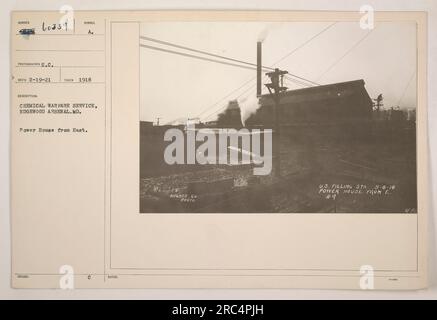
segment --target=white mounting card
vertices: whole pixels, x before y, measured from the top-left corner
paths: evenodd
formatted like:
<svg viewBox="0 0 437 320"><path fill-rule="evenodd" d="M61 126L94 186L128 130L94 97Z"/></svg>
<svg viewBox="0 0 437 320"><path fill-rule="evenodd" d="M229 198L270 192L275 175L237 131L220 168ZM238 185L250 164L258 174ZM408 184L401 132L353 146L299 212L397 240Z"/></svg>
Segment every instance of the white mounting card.
<svg viewBox="0 0 437 320"><path fill-rule="evenodd" d="M428 151L427 146L427 14L422 12L175 11L101 11L41 12L13 12L11 19L11 159L12 284L15 288L324 288L353 289L419 289L427 286Z"/></svg>

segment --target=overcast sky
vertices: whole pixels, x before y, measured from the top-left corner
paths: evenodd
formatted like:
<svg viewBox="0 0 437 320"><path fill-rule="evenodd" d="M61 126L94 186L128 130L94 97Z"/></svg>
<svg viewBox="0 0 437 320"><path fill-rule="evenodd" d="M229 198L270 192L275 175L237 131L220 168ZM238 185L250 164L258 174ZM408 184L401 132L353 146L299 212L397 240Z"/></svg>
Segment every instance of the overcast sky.
<svg viewBox="0 0 437 320"><path fill-rule="evenodd" d="M287 58L280 62L276 66L304 78L324 84L362 79L366 82L366 88L372 98L376 98L379 93L383 93L385 108L396 106L416 108L416 24L407 22L401 23L386 22L376 24L375 29L368 35L369 30L362 30L357 22L339 22ZM196 117L201 115L202 120L214 120L216 115L215 111L226 105L228 100L239 97L242 106L248 101L255 101L255 79L221 103L213 106L219 100L257 75L255 71L214 63L145 48L141 48L141 97L140 120L155 121L159 116L161 125L179 118ZM270 66L331 24L326 22L267 23L253 22L238 23L230 22L192 22L176 23L142 23L141 35L249 62L256 63L256 43L259 38L263 38L263 66ZM142 40L143 44L192 54L194 53ZM301 88L291 82L286 82L290 89ZM349 54L344 55L359 42Z"/></svg>

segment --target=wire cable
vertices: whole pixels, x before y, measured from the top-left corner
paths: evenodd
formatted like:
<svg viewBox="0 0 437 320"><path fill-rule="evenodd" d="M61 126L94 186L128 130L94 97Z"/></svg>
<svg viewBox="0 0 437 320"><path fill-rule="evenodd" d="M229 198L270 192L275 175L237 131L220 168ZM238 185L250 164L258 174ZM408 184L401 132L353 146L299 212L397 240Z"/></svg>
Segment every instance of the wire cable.
<svg viewBox="0 0 437 320"><path fill-rule="evenodd" d="M153 50L155 50L179 55L192 58L206 61L211 62L227 65L252 70L256 70L256 68L243 65L239 64L231 63L223 61L207 58L189 54L171 50L166 49L157 47L150 46L142 44L140 44L140 47L147 48Z"/></svg>
<svg viewBox="0 0 437 320"><path fill-rule="evenodd" d="M331 24L306 41L288 53L273 64L273 66L274 66L290 56L303 47L323 33L339 22L335 22Z"/></svg>
<svg viewBox="0 0 437 320"><path fill-rule="evenodd" d="M410 77L408 82L399 100L397 105L400 106L401 103L405 96L406 92L410 86L412 81L414 78L416 74L416 71L414 71L411 77Z"/></svg>
<svg viewBox="0 0 437 320"><path fill-rule="evenodd" d="M140 36L140 39L153 42L170 46L185 50L186 50L202 54L211 56L222 59L240 63L243 64L249 65L257 68L257 64L248 62L242 60L231 58L216 54L184 46L165 41L160 40L144 36ZM274 68L273 68L262 66L263 69L270 70L274 70Z"/></svg>
<svg viewBox="0 0 437 320"><path fill-rule="evenodd" d="M339 63L349 54L357 47L371 34L374 29L372 29L363 37L358 41L350 48L337 60L332 64L318 77L316 81L318 81L322 78Z"/></svg>
<svg viewBox="0 0 437 320"><path fill-rule="evenodd" d="M231 58L224 56L215 54L201 50L196 49L180 45L166 41L164 41L144 36L140 36L140 39L157 43L174 47L181 49L190 51L206 55L212 56L218 58L251 66L256 68L257 64L237 59ZM156 47L140 44L140 46L161 51L180 54L184 56L189 57L201 59L209 61L221 63L219 61L188 54L170 50L162 48ZM275 65L286 58L318 36L333 26L336 22L327 27L300 46L294 49L275 63ZM316 85L320 85L317 83L299 76L294 74L289 73L289 75ZM271 71L276 69L271 67L262 66L263 71ZM235 66L240 66L235 64L229 64Z"/></svg>
<svg viewBox="0 0 437 320"><path fill-rule="evenodd" d="M167 45L195 52L209 55L226 59L227 60L237 61L241 63L252 65L256 66L256 64L247 63L247 62L218 55L212 54L208 52L195 49L156 39L144 36L140 36L141 39ZM274 66L286 59L328 30L339 22L334 22L326 27L316 34L283 56L272 65ZM230 96L244 87L248 84L256 79L256 76L247 81L237 88L233 90L221 98L216 102L203 110L198 114L196 118L198 118L206 112L217 105ZM302 86L308 86L308 85L298 80L286 77L286 79ZM166 52L170 52L170 50L163 49L144 45L140 45L147 48L151 48ZM298 77L298 78L316 85L320 85L317 83L297 76L293 74L288 74L291 76ZM206 119L225 108L226 106L219 109L205 118ZM253 85L248 89L244 91L239 97L256 85ZM192 54L187 56L192 57ZM273 68L265 67L271 69Z"/></svg>

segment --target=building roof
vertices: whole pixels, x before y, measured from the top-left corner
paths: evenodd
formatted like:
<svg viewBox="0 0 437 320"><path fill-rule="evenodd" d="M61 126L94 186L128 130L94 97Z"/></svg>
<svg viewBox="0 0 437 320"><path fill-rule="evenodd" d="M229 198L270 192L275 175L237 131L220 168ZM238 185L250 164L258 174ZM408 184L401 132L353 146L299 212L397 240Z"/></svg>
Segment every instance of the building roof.
<svg viewBox="0 0 437 320"><path fill-rule="evenodd" d="M370 98L364 86L365 84L363 79L351 81L317 86L306 88L291 90L281 93L280 104L288 104L312 101L331 99L342 97L347 97L357 93L357 91L360 91L370 99ZM268 95L262 95L260 98L262 105L270 105L274 103L273 99Z"/></svg>

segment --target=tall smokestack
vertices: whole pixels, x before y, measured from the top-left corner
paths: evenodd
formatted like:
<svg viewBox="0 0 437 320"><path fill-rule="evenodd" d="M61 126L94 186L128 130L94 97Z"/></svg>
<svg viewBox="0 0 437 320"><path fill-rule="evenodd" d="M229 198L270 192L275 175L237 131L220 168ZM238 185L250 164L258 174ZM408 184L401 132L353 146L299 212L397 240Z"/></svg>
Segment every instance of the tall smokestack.
<svg viewBox="0 0 437 320"><path fill-rule="evenodd" d="M262 87L262 43L263 42L259 41L257 43L257 96L259 96L261 95Z"/></svg>

